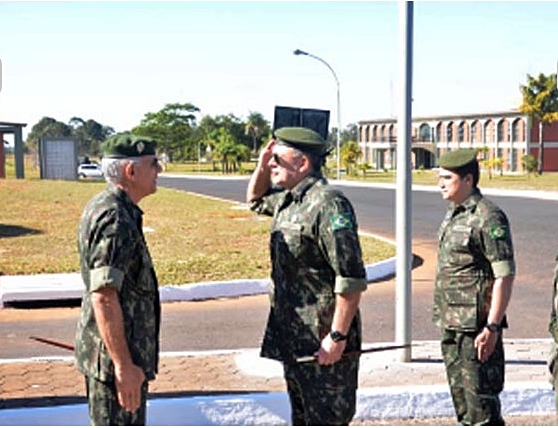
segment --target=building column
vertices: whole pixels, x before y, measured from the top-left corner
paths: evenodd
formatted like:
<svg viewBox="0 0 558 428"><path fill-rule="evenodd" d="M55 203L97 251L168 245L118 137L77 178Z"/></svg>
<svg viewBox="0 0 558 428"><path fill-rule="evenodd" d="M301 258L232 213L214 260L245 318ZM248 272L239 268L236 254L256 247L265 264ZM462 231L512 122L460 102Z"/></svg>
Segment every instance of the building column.
<svg viewBox="0 0 558 428"><path fill-rule="evenodd" d="M20 179L24 179L24 150L22 136L22 128L18 126L13 128L14 140L14 150L15 162L16 178Z"/></svg>
<svg viewBox="0 0 558 428"><path fill-rule="evenodd" d="M5 165L5 159L4 140L4 136L2 132L0 132L0 179L6 178Z"/></svg>

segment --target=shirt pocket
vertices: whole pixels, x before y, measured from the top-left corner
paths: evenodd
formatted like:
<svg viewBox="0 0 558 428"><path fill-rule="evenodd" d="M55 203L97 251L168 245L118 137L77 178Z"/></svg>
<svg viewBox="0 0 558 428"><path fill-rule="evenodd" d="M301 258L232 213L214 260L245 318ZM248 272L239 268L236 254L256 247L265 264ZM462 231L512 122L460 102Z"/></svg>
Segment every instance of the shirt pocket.
<svg viewBox="0 0 558 428"><path fill-rule="evenodd" d="M286 247L286 249L294 258L298 258L303 252L303 244L302 235L303 229L302 225L293 223L282 223L279 227L282 237L282 239Z"/></svg>
<svg viewBox="0 0 558 428"><path fill-rule="evenodd" d="M447 253L450 264L456 266L465 266L469 264L473 261L473 255L470 247L472 231L472 227L464 225L456 225L451 229L450 233L446 235L446 241L443 250Z"/></svg>

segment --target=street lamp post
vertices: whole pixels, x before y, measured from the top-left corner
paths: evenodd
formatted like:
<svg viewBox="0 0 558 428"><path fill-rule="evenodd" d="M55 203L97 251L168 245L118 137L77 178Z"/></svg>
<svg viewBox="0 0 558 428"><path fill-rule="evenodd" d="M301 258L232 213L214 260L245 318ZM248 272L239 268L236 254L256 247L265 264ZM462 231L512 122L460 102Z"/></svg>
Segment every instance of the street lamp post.
<svg viewBox="0 0 558 428"><path fill-rule="evenodd" d="M311 57L316 59L324 64L332 73L336 82L337 90L337 139L336 145L337 159L337 170L336 177L338 181L340 178L340 134L341 124L340 101L340 88L339 81L335 72L331 66L324 60L314 55L299 49L297 49L293 52L295 56L296 55L303 55Z"/></svg>

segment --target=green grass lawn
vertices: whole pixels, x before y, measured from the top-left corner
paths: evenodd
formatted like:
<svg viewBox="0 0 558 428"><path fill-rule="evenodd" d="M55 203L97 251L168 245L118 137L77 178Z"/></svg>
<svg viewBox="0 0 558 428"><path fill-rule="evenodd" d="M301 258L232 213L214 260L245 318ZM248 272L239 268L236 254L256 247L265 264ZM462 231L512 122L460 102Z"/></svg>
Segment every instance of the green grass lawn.
<svg viewBox="0 0 558 428"><path fill-rule="evenodd" d="M233 279L268 277L270 269L268 243L270 222L269 218L254 215L243 205L214 200L175 190L160 188L156 194L146 198L140 204L145 213L146 238L162 285ZM82 210L89 199L104 188L105 182L81 180L75 182L38 179L39 171L31 159L26 159L24 180L16 180L13 160L7 159L7 179L0 180L0 275L75 272L79 270L76 242L77 227ZM532 189L554 191L558 188L558 173L545 173L541 175L493 175L490 179L485 171L481 175L480 188ZM372 263L395 255L395 248L389 244L369 237L361 237L365 263ZM168 164L166 172L177 173L222 174L212 163ZM345 179L384 183L396 183L395 171L382 172L369 172L364 176L341 176ZM436 171L413 171L413 184L436 185ZM254 162L246 162L239 173L246 174L254 168ZM333 167L329 175L336 175Z"/></svg>
<svg viewBox="0 0 558 428"><path fill-rule="evenodd" d="M139 204L145 213L144 222L146 237L158 276L161 285L180 284L207 281L265 278L269 276L270 269L268 245L270 222L268 217L256 216L242 204L230 203L187 193L182 191L160 188L157 193L142 200ZM6 179L0 182L0 275L76 272L79 268L77 249L77 229L82 210L89 199L105 187L105 182L80 180L76 182L32 179ZM395 255L395 248L390 244L368 237L361 237L365 263L373 263Z"/></svg>

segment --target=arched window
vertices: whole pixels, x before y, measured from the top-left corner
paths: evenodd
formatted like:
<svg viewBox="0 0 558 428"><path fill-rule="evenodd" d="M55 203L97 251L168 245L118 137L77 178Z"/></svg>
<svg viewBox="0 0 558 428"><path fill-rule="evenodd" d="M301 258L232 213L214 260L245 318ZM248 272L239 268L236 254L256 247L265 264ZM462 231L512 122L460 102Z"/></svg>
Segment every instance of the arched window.
<svg viewBox="0 0 558 428"><path fill-rule="evenodd" d="M484 140L486 143L495 142L494 133L494 122L491 120L489 120L485 123L484 128Z"/></svg>
<svg viewBox="0 0 558 428"><path fill-rule="evenodd" d="M479 135L480 123L476 120L472 123L471 128L471 139L470 137L471 143L473 143L480 140Z"/></svg>
<svg viewBox="0 0 558 428"><path fill-rule="evenodd" d="M512 124L512 141L517 142L521 141L521 142L525 141L525 137L524 132L525 128L524 123L522 119L518 118Z"/></svg>
<svg viewBox="0 0 558 428"><path fill-rule="evenodd" d="M453 122L449 122L446 126L446 141L448 142L452 142L453 138Z"/></svg>
<svg viewBox="0 0 558 428"><path fill-rule="evenodd" d="M436 127L435 130L435 142L439 142L441 141L442 131L442 124L443 123L439 122Z"/></svg>
<svg viewBox="0 0 558 428"><path fill-rule="evenodd" d="M507 142L509 139L507 133L508 129L507 124L507 120L503 119L498 122L497 129L497 135L498 141Z"/></svg>
<svg viewBox="0 0 558 428"><path fill-rule="evenodd" d="M390 125L389 128L389 142L393 142L395 140L394 131L394 125Z"/></svg>
<svg viewBox="0 0 558 428"><path fill-rule="evenodd" d="M463 142L465 139L465 126L464 122L461 122L458 126L458 142Z"/></svg>
<svg viewBox="0 0 558 428"><path fill-rule="evenodd" d="M431 129L430 125L424 123L420 125L419 130L419 141L424 142L430 142L431 140Z"/></svg>

